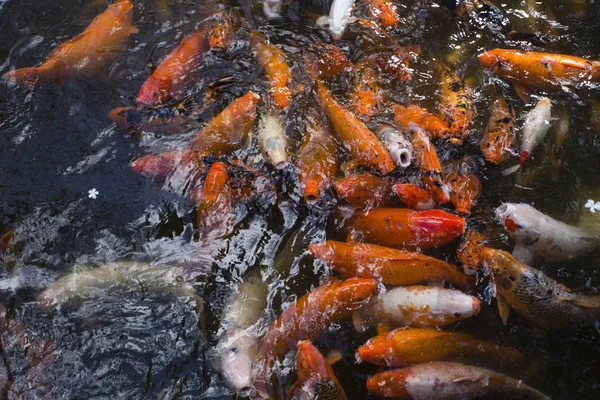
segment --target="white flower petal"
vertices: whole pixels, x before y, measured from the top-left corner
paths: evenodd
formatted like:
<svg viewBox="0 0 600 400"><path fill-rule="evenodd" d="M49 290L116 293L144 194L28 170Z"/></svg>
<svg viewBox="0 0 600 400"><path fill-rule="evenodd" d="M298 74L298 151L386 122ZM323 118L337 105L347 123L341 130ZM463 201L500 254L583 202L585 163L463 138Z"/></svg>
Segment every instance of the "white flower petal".
<svg viewBox="0 0 600 400"><path fill-rule="evenodd" d="M590 212L593 213L595 213L596 210L592 207L591 209L590 207Z"/></svg>

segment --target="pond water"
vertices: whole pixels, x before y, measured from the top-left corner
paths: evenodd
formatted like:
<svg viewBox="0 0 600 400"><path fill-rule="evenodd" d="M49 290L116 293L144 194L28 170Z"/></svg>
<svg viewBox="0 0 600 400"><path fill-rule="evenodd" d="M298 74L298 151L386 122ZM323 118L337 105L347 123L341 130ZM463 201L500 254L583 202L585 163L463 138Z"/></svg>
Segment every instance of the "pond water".
<svg viewBox="0 0 600 400"><path fill-rule="evenodd" d="M217 93L195 118L196 125L177 135L147 131L134 133L116 127L107 114L117 106L133 106L140 87L171 48L213 13L215 4L191 0L135 0L134 23L140 32L131 36L121 54L100 77L29 88L0 84L0 236L10 237L10 245L0 253L0 398L196 398L225 399L237 397L215 367L216 345L223 332L220 322L230 294L250 271L259 271L269 290L260 328L264 332L279 312L331 274L308 254L307 245L327 239L346 240L337 223L335 193L331 189L315 204L305 204L296 168L292 163L280 170L273 169L263 158L255 141L232 156L252 166L275 186L277 195L236 208L234 229L224 236L198 237L195 204L176 181L158 182L133 172L129 163L147 154L182 148L193 138L199 126L221 111L227 104L251 90L264 96L270 90L248 44L249 31L259 30L286 52L296 84L308 85L302 52L315 40L333 42L327 28L315 25L313 17L328 14L331 0L283 1L280 19L267 20L259 1L222 2L244 20L227 51L207 53L188 98L199 104L209 90ZM497 47L556 52L600 60L600 5L593 0L509 1L496 3L519 32L536 33L544 42L510 41L480 21L457 17L444 3L412 1L397 3L402 22L393 35L401 45L420 45L421 53L413 65L413 79L407 82L388 81L385 88L395 101L433 109L440 97L432 61L440 59L450 64L474 89L477 114L470 136L462 147L435 142L444 166L468 158L482 183L482 195L467 221L467 227L486 231L494 246L510 250L513 244L494 219L494 208L505 202L525 202L564 222L600 232L600 213L592 213L583 206L589 198L600 202L600 99L597 87L551 93L555 117L568 116L569 133L561 144L554 126L527 164L516 173L504 177L501 167L486 163L478 147L497 86L502 88L520 115L529 109L503 81L480 68L476 55ZM600 388L600 334L596 326L565 334L541 332L515 313L504 327L494 303L482 288L476 295L482 299L481 314L448 327L499 344L515 347L540 366L526 382L554 399L597 399ZM105 0L67 1L0 0L0 74L15 68L39 65L58 44L77 35L107 6ZM350 399L370 398L364 381L378 369L354 363L354 350L376 333L357 334L349 321L337 322L315 341L321 351L341 350L342 358L333 368ZM542 263L535 266L572 289L592 295L600 288L600 264L595 253L583 259L559 264ZM310 90L297 91L285 117L289 148L294 155L303 134ZM98 269L91 282L79 289L55 292L61 306L42 304L37 297L58 279L85 269ZM335 42L355 62L366 53L355 38ZM282 384L288 386L295 381L293 353L283 361ZM343 74L330 82L334 93L343 99L351 78ZM456 241L427 253L455 262ZM120 274L106 267L111 262L133 262L138 269ZM393 173L400 178L415 174L415 167ZM364 2L357 0L356 15L364 14ZM349 158L339 149L339 160Z"/></svg>

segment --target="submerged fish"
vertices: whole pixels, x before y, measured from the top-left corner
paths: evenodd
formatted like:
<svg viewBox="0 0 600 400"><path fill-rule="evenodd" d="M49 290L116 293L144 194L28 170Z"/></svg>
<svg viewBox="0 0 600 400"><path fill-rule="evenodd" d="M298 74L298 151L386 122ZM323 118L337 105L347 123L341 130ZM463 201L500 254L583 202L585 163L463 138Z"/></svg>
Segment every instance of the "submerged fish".
<svg viewBox="0 0 600 400"><path fill-rule="evenodd" d="M291 399L300 400L347 400L345 392L336 377L329 363L318 350L309 340L297 342L297 351L296 360L298 380L289 391Z"/></svg>
<svg viewBox="0 0 600 400"><path fill-rule="evenodd" d="M305 201L310 202L316 201L329 185L337 172L337 163L335 149L335 145L326 125L313 115L308 115L307 120L305 134L297 154L298 164L300 171L300 177L303 187Z"/></svg>
<svg viewBox="0 0 600 400"><path fill-rule="evenodd" d="M256 32L252 32L250 39L251 46L255 50L257 62L263 67L266 76L271 88L271 92L275 105L282 110L287 108L291 99L292 91L290 87L292 80L292 74L284 51L269 43L263 34Z"/></svg>
<svg viewBox="0 0 600 400"><path fill-rule="evenodd" d="M551 125L551 110L552 104L550 99L546 97L542 97L533 109L528 112L522 128L521 143L521 148L520 163L522 164L529 156L532 150L543 140Z"/></svg>
<svg viewBox="0 0 600 400"><path fill-rule="evenodd" d="M357 115L362 121L367 122L379 111L379 106L382 101L382 90L379 85L377 79L378 74L374 66L367 62L359 62L354 69L354 84L350 96L351 102L354 110Z"/></svg>
<svg viewBox="0 0 600 400"><path fill-rule="evenodd" d="M336 179L334 184L337 196L356 207L361 208L376 208L384 206L390 202L393 181L388 176L384 178L368 173L350 175L346 177Z"/></svg>
<svg viewBox="0 0 600 400"><path fill-rule="evenodd" d="M476 283L473 278L461 272L455 267L441 260L418 253L369 244L337 242L329 240L323 243L311 244L309 250L313 256L325 262L344 278L356 277L373 278L387 285L411 285L426 281L434 281L450 283L466 290L472 289Z"/></svg>
<svg viewBox="0 0 600 400"><path fill-rule="evenodd" d="M480 301L475 297L466 294L460 291L429 286L409 286L407 287L396 287L383 294L372 297L368 303L354 312L353 317L354 326L357 331L363 332L370 326L380 325L396 327L400 326L423 327L439 327L477 315L480 309Z"/></svg>
<svg viewBox="0 0 600 400"><path fill-rule="evenodd" d="M221 315L221 324L226 330L219 340L216 350L216 354L219 360L218 367L231 387L236 390L240 390L250 386L253 380L253 368L258 354L260 338L259 332L256 325L262 313L267 306L268 282L264 281L258 270L245 275L243 282L232 292Z"/></svg>
<svg viewBox="0 0 600 400"><path fill-rule="evenodd" d="M515 129L516 119L513 107L501 96L497 96L490 107L490 116L486 127L485 134L480 144L481 150L487 161L498 164L508 159L511 154L511 150L515 137Z"/></svg>
<svg viewBox="0 0 600 400"><path fill-rule="evenodd" d="M443 245L460 236L464 231L465 222L463 218L453 215L441 210L431 210L417 211L409 209L395 208L372 209L367 212L355 212L349 223L350 239L356 240L360 239L365 241L390 247L412 249L424 249Z"/></svg>
<svg viewBox="0 0 600 400"><path fill-rule="evenodd" d="M348 59L339 47L332 44L328 44L318 41L311 46L311 52L315 55L318 71L326 77L332 77L352 67L352 63Z"/></svg>
<svg viewBox="0 0 600 400"><path fill-rule="evenodd" d="M411 133L410 138L413 148L417 164L421 172L424 187L428 190L434 199L442 205L450 201L450 190L444 182L442 175L442 167L438 156L436 150L423 130L413 124L410 124Z"/></svg>
<svg viewBox="0 0 600 400"><path fill-rule="evenodd" d="M463 215L470 215L472 207L474 206L481 194L481 183L479 179L475 174L469 173L452 173L445 174L444 181L451 188L450 197L451 201L454 206L457 213Z"/></svg>
<svg viewBox="0 0 600 400"><path fill-rule="evenodd" d="M278 169L284 168L287 164L288 155L286 148L286 142L285 129L278 115L272 111L268 111L264 113L259 121L257 134L261 150L265 158L274 166Z"/></svg>
<svg viewBox="0 0 600 400"><path fill-rule="evenodd" d="M497 217L504 227L508 235L516 242L517 246L524 248L526 251L547 259L555 261L568 260L583 256L600 247L600 237L591 233L556 220L542 213L529 205L522 203L504 203L494 211Z"/></svg>
<svg viewBox="0 0 600 400"><path fill-rule="evenodd" d="M408 207L417 210L428 210L436 208L438 205L429 192L415 185L406 183L394 185L393 189L403 203Z"/></svg>
<svg viewBox="0 0 600 400"><path fill-rule="evenodd" d="M502 49L495 49L479 54L479 61L482 66L492 70L502 78L514 84L546 90L555 90L560 89L564 86L577 86L585 83L596 82L600 80L600 62L568 55L549 53Z"/></svg>
<svg viewBox="0 0 600 400"><path fill-rule="evenodd" d="M466 334L458 332L451 332L430 328L410 328L408 329L398 329L372 338L357 350L356 359L360 362L367 362L384 367L401 367L411 364L441 360L463 362L503 369L512 368L517 368L526 362L525 356L516 349L494 345Z"/></svg>
<svg viewBox="0 0 600 400"><path fill-rule="evenodd" d="M502 374L478 367L449 362L439 362L435 361L415 365L400 369L390 370L378 373L367 380L367 387L370 393L382 398L425 400L448 400L470 398L494 394L520 394L536 400L550 400L547 396L517 380Z"/></svg>
<svg viewBox="0 0 600 400"><path fill-rule="evenodd" d="M365 0L365 4L367 16L380 27L384 29L392 29L397 28L400 22L396 4L391 0Z"/></svg>
<svg viewBox="0 0 600 400"><path fill-rule="evenodd" d="M19 84L26 83L31 84L53 82L61 83L74 78L93 78L106 71L111 62L115 60L125 44L128 37L138 31L133 24L133 3L129 0L117 0L91 22L81 34L63 43L53 51L42 65L32 68L23 68L8 72L3 75L3 79Z"/></svg>
<svg viewBox="0 0 600 400"><path fill-rule="evenodd" d="M475 109L473 103L474 94L472 90L464 84L463 80L452 70L448 67L442 64L437 64L436 68L439 72L441 76L441 110L444 121L449 128L450 132L449 141L458 145L462 145L468 134L468 130L473 122L475 115Z"/></svg>
<svg viewBox="0 0 600 400"><path fill-rule="evenodd" d="M236 99L227 106L223 111L208 122L197 134L191 144L191 149L197 151L215 153L219 155L231 152L240 147L247 138L248 134L254 123L256 107L261 98L255 93L250 91L243 96Z"/></svg>
<svg viewBox="0 0 600 400"><path fill-rule="evenodd" d="M431 138L436 138L440 139L448 137L450 129L448 125L438 117L425 109L415 105L410 105L406 107L396 104L392 106L395 115L394 118L397 123L400 124L406 128L409 128L411 124L413 124L427 132Z"/></svg>

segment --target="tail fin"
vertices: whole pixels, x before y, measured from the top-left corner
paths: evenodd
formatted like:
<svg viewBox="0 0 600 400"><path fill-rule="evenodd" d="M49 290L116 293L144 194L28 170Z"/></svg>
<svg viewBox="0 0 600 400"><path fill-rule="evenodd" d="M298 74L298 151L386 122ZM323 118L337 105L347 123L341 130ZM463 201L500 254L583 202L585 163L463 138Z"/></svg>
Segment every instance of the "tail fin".
<svg viewBox="0 0 600 400"><path fill-rule="evenodd" d="M25 68L17 69L6 73L1 77L5 80L17 85L25 83L30 86L32 86L39 80L40 76L40 72L39 68Z"/></svg>

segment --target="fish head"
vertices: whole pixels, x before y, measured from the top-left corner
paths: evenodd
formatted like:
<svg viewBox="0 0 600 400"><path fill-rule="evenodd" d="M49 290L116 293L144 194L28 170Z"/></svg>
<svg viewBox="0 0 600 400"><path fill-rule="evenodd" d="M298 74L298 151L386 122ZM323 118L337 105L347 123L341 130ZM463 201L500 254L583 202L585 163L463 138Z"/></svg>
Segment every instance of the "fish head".
<svg viewBox="0 0 600 400"><path fill-rule="evenodd" d="M355 309L377 292L378 288L377 282L373 279L361 278L350 278L346 280L335 284L328 290L334 291L335 306L341 308L342 312L350 311Z"/></svg>
<svg viewBox="0 0 600 400"><path fill-rule="evenodd" d="M328 364L327 362L317 348L308 340L306 340L297 342L297 352L296 359L298 379L304 380L313 377L321 378L328 376Z"/></svg>
<svg viewBox="0 0 600 400"><path fill-rule="evenodd" d="M228 330L220 342L218 348L218 356L220 359L219 368L227 381L232 388L238 391L242 390L251 386L254 378L253 369L258 353L258 337L248 330L239 331L235 330Z"/></svg>
<svg viewBox="0 0 600 400"><path fill-rule="evenodd" d="M407 365L406 359L400 355L394 354L393 347L393 341L390 337L390 335L381 335L374 337L362 346L358 348L355 355L357 362L368 362L380 366L394 366L399 367Z"/></svg>
<svg viewBox="0 0 600 400"><path fill-rule="evenodd" d="M500 62L501 58L501 49L493 49L495 50L490 50L480 54L478 57L479 62L484 68L491 69L495 68Z"/></svg>
<svg viewBox="0 0 600 400"><path fill-rule="evenodd" d="M334 0L331 7L329 17L329 27L333 37L336 40L340 40L349 21L351 11L355 0Z"/></svg>
<svg viewBox="0 0 600 400"><path fill-rule="evenodd" d="M168 91L161 89L161 80L160 80L153 76L150 76L144 83L140 89L136 101L141 104L147 106L151 106L159 104L163 101L167 99L169 95Z"/></svg>
<svg viewBox="0 0 600 400"><path fill-rule="evenodd" d="M534 245L540 239L540 233L538 227L540 219L544 215L532 207L526 204L508 203L504 203L495 210L498 221L502 224L509 236L518 243L526 247Z"/></svg>
<svg viewBox="0 0 600 400"><path fill-rule="evenodd" d="M411 378L411 372L406 369L396 369L392 370L384 371L374 375L367 380L367 388L370 393L382 398L407 398L405 399L413 398L406 388L407 381Z"/></svg>

